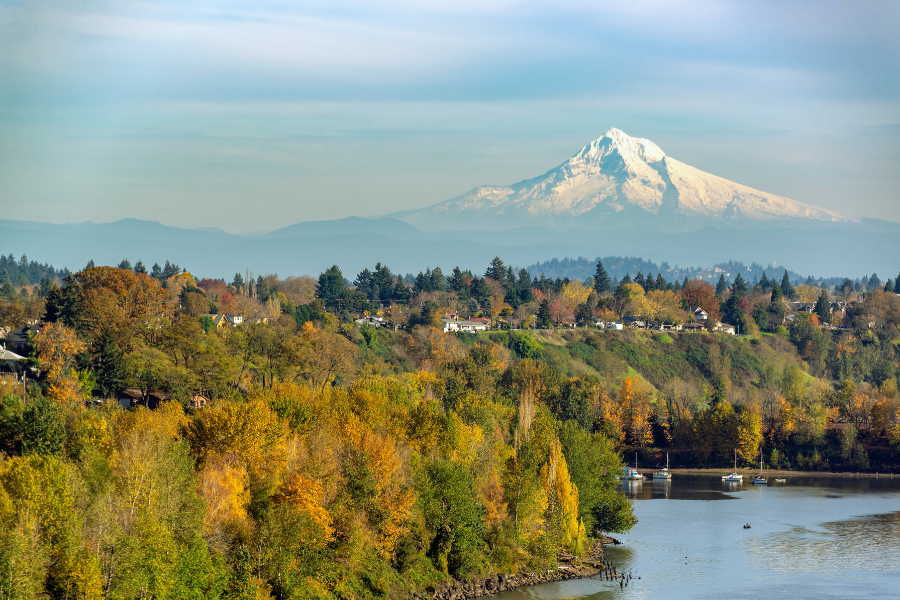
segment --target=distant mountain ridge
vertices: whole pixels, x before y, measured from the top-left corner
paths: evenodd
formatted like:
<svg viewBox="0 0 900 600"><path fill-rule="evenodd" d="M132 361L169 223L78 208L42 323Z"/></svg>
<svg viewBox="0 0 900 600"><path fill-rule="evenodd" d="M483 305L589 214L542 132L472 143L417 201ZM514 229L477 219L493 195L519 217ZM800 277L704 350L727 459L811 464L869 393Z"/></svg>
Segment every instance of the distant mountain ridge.
<svg viewBox="0 0 900 600"><path fill-rule="evenodd" d="M184 229L131 218L109 223L56 224L0 220L0 250L77 271L92 259L98 264L117 264L124 258L149 264L171 260L203 276L230 277L247 269L284 276L320 273L336 263L348 278L380 261L396 272L417 272L428 267L481 269L496 255L511 265L536 265L552 259L606 256L629 256L680 265L711 265L732 260L763 265L788 265L797 272L823 277L896 272L900 253L900 223L855 217L763 192L700 171L666 155L655 143L612 129L559 166L540 176L508 186L481 186L462 196L432 206L381 217L300 222L267 232L238 235L213 228Z"/></svg>
<svg viewBox="0 0 900 600"><path fill-rule="evenodd" d="M116 265L125 257L133 263L140 259L149 267L155 262L173 261L200 276L228 278L249 268L258 273L277 273L282 277L307 274L316 275L336 263L348 278L380 261L395 272L414 273L437 265L446 271L456 266L480 271L496 256L515 266L535 265L553 259L606 256L633 256L660 263L707 266L730 260L785 265L799 273L825 277L897 272L900 251L900 224L865 220L860 223L824 223L819 227L775 227L760 229L709 227L688 233L662 231L651 226L607 230L573 229L562 232L539 226L501 231L448 231L428 233L395 219L368 219L354 218L302 223L264 234L246 236L205 229L183 229L154 222L129 219L108 223L56 224L0 220L0 251L75 271L93 259L97 264Z"/></svg>
<svg viewBox="0 0 900 600"><path fill-rule="evenodd" d="M507 186L480 186L463 195L425 208L388 215L429 231L452 229L508 229L538 225L563 230L575 227L601 229L625 226L653 226L666 231L698 230L702 227L811 220L823 223L859 223L859 218L757 190L707 173L667 156L657 145L647 139L631 137L614 127L586 146L564 163L540 176Z"/></svg>

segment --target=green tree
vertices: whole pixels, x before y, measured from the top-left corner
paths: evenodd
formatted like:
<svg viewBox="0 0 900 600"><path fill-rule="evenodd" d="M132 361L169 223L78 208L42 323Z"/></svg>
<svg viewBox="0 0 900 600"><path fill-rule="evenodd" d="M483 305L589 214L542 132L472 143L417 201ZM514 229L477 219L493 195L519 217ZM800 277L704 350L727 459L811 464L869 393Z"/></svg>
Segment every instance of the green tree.
<svg viewBox="0 0 900 600"><path fill-rule="evenodd" d="M506 267L498 255L492 260L490 265L485 272L484 276L499 282L503 282L506 275Z"/></svg>
<svg viewBox="0 0 900 600"><path fill-rule="evenodd" d="M21 454L26 455L30 454L39 455L61 455L63 451L66 437L62 409L57 403L43 397L40 397L27 406L21 416Z"/></svg>
<svg viewBox="0 0 900 600"><path fill-rule="evenodd" d="M715 294L720 297L727 289L727 283L724 277L724 274L722 274L717 284L715 290Z"/></svg>
<svg viewBox="0 0 900 600"><path fill-rule="evenodd" d="M604 489L591 509L595 530L599 534L604 532L613 533L624 533L631 530L638 521L633 512L633 502L615 489Z"/></svg>
<svg viewBox="0 0 900 600"><path fill-rule="evenodd" d="M732 288L732 295L739 301L746 295L748 287L746 282L743 278L739 272L734 281Z"/></svg>
<svg viewBox="0 0 900 600"><path fill-rule="evenodd" d="M549 304L549 300L545 298L541 302L538 310L536 327L540 329L546 329L551 327L551 313Z"/></svg>
<svg viewBox="0 0 900 600"><path fill-rule="evenodd" d="M593 508L604 499L619 484L616 475L621 467L621 461L614 444L610 439L599 433L590 433L578 422L570 420L563 423L559 429L559 438L568 467L572 483L576 485L579 493L579 516L583 521L587 532L595 532L597 525Z"/></svg>
<svg viewBox="0 0 900 600"><path fill-rule="evenodd" d="M829 322L831 318L830 301L826 292L823 290L820 294L815 305L814 310L820 321L820 323L825 324Z"/></svg>
<svg viewBox="0 0 900 600"><path fill-rule="evenodd" d="M601 261L598 259L595 272L593 287L596 293L600 295L606 292L611 292L612 290L610 278Z"/></svg>
<svg viewBox="0 0 900 600"><path fill-rule="evenodd" d="M95 390L97 390L102 398L111 398L126 388L126 377L123 353L119 348L110 330L106 327L95 344L96 353L92 366L96 380Z"/></svg>
<svg viewBox="0 0 900 600"><path fill-rule="evenodd" d="M447 283L451 291L458 293L462 290L465 284L465 279L463 273L457 265L453 270L451 274L447 279Z"/></svg>
<svg viewBox="0 0 900 600"><path fill-rule="evenodd" d="M338 301L343 298L346 288L343 276L338 266L334 265L319 275L316 293L317 297L322 299L328 307L333 307L338 305Z"/></svg>
<svg viewBox="0 0 900 600"><path fill-rule="evenodd" d="M795 295L795 291L789 279L787 270L785 269L783 277L780 285L782 296L788 299L792 299Z"/></svg>
<svg viewBox="0 0 900 600"><path fill-rule="evenodd" d="M479 570L485 562L484 523L484 508L475 492L472 478L462 463L445 460L438 460L427 465L419 479L421 509L430 538L428 553L437 571L460 578Z"/></svg>
<svg viewBox="0 0 900 600"><path fill-rule="evenodd" d="M136 274L147 274L147 270L145 266L142 261L143 260L138 260L133 267L133 272Z"/></svg>

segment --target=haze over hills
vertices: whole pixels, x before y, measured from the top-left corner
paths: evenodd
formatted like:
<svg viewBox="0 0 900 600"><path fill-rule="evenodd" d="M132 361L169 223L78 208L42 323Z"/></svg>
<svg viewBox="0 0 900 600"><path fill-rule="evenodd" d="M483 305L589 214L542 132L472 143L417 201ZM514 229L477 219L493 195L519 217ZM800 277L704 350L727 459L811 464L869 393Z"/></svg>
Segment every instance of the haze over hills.
<svg viewBox="0 0 900 600"><path fill-rule="evenodd" d="M696 230L705 226L770 224L779 221L806 220L825 223L859 223L859 218L767 193L706 173L668 156L654 143L646 139L632 137L613 127L599 138L584 147L569 160L540 176L507 186L480 186L461 196L424 208L389 215L428 231L452 229L496 230L538 225L563 230L575 227L602 229L624 226L654 226L665 231Z"/></svg>
<svg viewBox="0 0 900 600"><path fill-rule="evenodd" d="M227 277L246 269L284 276L319 273L336 263L348 278L380 261L396 272L417 272L428 267L482 269L495 255L518 267L564 257L631 256L686 266L708 266L729 260L784 265L797 272L826 277L896 272L900 264L900 224L857 217L759 191L703 172L665 155L657 145L612 129L564 163L541 176L509 186L485 186L437 205L378 218L354 218L296 223L267 233L238 235L212 228L185 229L130 218L111 223L55 224L0 220L0 252L78 270L91 260L99 264L116 264L124 258L149 264L171 260L202 276Z"/></svg>

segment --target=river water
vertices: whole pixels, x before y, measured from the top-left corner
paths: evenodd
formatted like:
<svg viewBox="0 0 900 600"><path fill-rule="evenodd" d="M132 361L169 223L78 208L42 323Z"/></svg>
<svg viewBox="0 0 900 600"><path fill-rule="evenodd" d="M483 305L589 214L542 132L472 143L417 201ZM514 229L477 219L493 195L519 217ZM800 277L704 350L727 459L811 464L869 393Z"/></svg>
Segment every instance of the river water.
<svg viewBox="0 0 900 600"><path fill-rule="evenodd" d="M633 482L619 487L635 500L634 507L639 522L630 533L617 536L624 544L606 547L606 558L616 564L620 573L631 573L633 578L625 590L617 583L588 579L535 586L497 595L498 600L651 599L817 599L900 599L900 476L861 477L824 475L784 476L786 483L775 483L771 474L769 486L750 486L748 476L743 484L722 483L720 475L675 474L670 482L655 481Z"/></svg>

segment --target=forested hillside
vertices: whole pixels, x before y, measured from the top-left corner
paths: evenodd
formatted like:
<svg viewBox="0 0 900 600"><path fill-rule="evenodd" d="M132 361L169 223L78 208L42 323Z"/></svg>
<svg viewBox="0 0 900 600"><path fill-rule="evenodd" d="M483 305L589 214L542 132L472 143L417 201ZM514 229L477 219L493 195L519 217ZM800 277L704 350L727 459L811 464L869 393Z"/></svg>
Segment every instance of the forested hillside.
<svg viewBox="0 0 900 600"><path fill-rule="evenodd" d="M679 285L643 276L612 290L597 264L594 286L516 275L497 258L480 279L456 268L448 277L430 268L409 286L382 265L360 273L352 286L335 266L314 279L236 274L233 282L199 279L170 262L157 269L89 266L54 286L7 295L0 306L4 326L40 319L17 369L29 372L27 386L13 374L2 377L0 428L0 590L5 597L176 598L374 598L403 596L432 582L487 572L544 569L562 550L579 553L592 535L628 530L634 522L629 504L614 487L622 453L640 452L648 465L670 452L674 466L727 466L735 449L742 464L754 464L761 449L770 467L882 471L900 464L900 401L897 390L900 302L894 292L845 290L849 303L840 317L825 302L784 321L785 295L808 294L822 298L829 290L767 281L751 288L740 280L718 292L702 281ZM570 328L565 315L654 314L663 322L684 322L689 302L746 322L750 338L720 333ZM496 330L479 333L444 333L441 317L453 310L488 317ZM224 313L243 317L237 326L210 316ZM382 313L378 328L353 320ZM789 323L764 332L762 320Z"/></svg>

